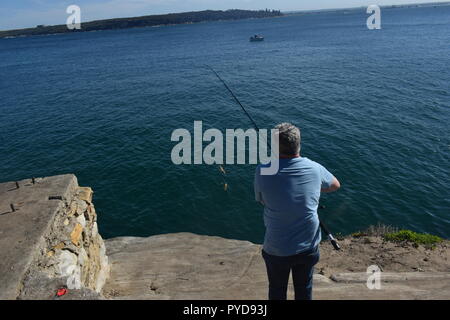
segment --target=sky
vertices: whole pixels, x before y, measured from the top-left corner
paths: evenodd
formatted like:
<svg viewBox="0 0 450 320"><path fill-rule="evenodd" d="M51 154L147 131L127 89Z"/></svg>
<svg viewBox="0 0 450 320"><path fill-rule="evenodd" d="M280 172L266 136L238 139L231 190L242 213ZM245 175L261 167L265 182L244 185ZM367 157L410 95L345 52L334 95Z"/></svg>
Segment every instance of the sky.
<svg viewBox="0 0 450 320"><path fill-rule="evenodd" d="M188 11L238 9L263 9L267 8L285 11L307 10L369 6L370 4L389 5L411 3L446 2L437 0L0 0L0 30L4 30L31 27L42 24L47 25L65 24L68 16L65 9L70 5L75 4L81 8L81 22L84 22L101 19L128 17Z"/></svg>

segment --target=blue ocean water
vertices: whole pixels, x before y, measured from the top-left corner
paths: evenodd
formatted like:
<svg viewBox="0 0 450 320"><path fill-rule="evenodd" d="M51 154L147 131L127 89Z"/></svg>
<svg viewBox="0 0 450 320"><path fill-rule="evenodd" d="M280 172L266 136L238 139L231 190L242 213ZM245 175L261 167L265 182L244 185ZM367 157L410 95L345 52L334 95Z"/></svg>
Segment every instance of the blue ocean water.
<svg viewBox="0 0 450 320"><path fill-rule="evenodd" d="M106 238L125 235L145 236L175 232L189 232L262 242L264 233L261 207L253 201L253 183L254 165L225 165L228 190L224 191L224 179L217 166L177 166L171 163L170 152L175 143L170 141L172 131L178 127L193 131L193 120L202 120L205 128L250 128L251 124L220 83L205 65L212 65L227 82L261 127L269 128L281 121L290 121L302 128L302 154L324 165L339 178L343 187L338 193L322 196L326 208L320 215L332 231L347 234L379 222L450 238L450 193L449 189L450 121L450 6L442 7L383 9L382 14L382 30L369 31L365 24L368 16L363 9L272 18L31 37L0 40L0 181L75 172L81 185L93 187L100 231ZM263 34L267 39L260 43L250 43L247 38L255 33Z"/></svg>

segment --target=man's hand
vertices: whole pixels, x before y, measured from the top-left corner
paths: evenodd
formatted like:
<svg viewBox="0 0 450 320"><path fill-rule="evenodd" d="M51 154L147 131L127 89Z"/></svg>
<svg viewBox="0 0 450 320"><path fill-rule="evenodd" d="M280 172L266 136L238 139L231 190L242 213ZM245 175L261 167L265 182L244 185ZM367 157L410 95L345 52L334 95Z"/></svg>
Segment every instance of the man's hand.
<svg viewBox="0 0 450 320"><path fill-rule="evenodd" d="M322 187L321 192L326 193L337 191L340 187L341 186L339 181L334 177L333 176L333 180L331 186L328 188L323 188Z"/></svg>

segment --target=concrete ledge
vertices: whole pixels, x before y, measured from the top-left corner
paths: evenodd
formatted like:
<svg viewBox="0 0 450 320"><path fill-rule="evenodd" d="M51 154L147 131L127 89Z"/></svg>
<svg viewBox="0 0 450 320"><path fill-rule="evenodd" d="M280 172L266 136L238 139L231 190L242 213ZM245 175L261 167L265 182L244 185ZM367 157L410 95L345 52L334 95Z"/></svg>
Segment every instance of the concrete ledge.
<svg viewBox="0 0 450 320"><path fill-rule="evenodd" d="M68 294L62 299L101 299L100 292L109 274L109 267L103 240L98 233L95 208L92 203L92 190L88 188L80 188L74 175L69 174L44 178L28 179L16 182L0 183L0 299L53 299L57 290L63 286L69 289Z"/></svg>
<svg viewBox="0 0 450 320"><path fill-rule="evenodd" d="M31 179L17 181L19 189L14 181L0 184L0 246L1 250L0 279L1 286L0 299L15 299L19 294L21 287L21 282L35 255L44 244L44 235L49 228L56 213L62 209L63 201L49 200L49 197L66 198L72 193L77 186L77 180L74 175L69 174L40 179L36 179L34 185ZM15 211L11 209L12 204Z"/></svg>

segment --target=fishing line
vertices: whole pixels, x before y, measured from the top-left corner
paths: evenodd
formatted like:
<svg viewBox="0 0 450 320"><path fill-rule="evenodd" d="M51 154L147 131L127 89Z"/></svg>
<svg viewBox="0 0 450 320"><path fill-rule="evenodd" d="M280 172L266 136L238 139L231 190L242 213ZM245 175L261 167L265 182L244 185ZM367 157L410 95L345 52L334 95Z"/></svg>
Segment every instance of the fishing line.
<svg viewBox="0 0 450 320"><path fill-rule="evenodd" d="M259 132L259 128L256 123L239 100L235 95L233 92L225 82L220 76L211 66L207 65L207 66L217 77L223 84L225 87L227 89L234 99L240 106L252 123L254 127ZM319 219L320 227L328 237L332 245L335 250L340 250L340 247L337 241L333 236L329 230ZM321 209L325 208L324 206L320 206Z"/></svg>

